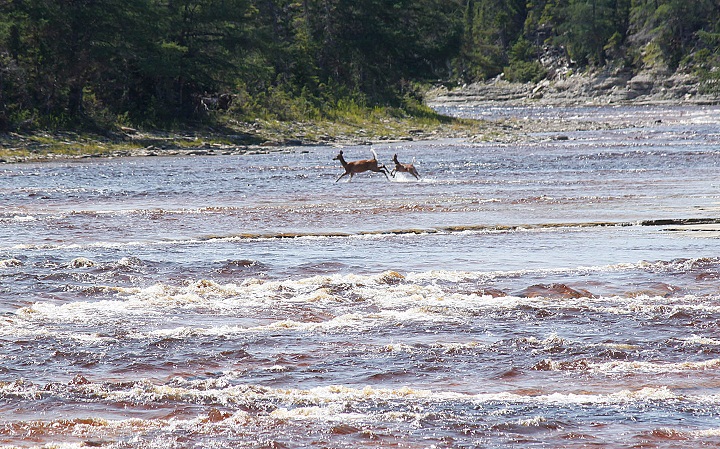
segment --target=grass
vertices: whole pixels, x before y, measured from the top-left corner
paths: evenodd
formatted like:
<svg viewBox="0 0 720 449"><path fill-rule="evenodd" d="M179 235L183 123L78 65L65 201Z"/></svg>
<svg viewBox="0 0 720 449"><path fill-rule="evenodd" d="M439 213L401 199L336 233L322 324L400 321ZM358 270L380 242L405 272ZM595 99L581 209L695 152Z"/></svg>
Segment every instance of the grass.
<svg viewBox="0 0 720 449"><path fill-rule="evenodd" d="M26 134L10 134L0 135L0 159L13 159L23 158L35 159L53 157L102 156L136 147L131 142L114 142L95 135L84 135L68 132L57 132L53 133L41 132Z"/></svg>
<svg viewBox="0 0 720 449"><path fill-rule="evenodd" d="M251 120L244 120L231 113L214 116L205 124L194 128L168 131L148 130L136 130L119 126L103 134L66 131L0 134L0 161L38 160L58 158L119 156L130 155L142 149L169 149L178 151L219 147L237 147L257 145L356 143L375 141L425 139L482 133L483 122L446 117L419 103L409 105L403 109L390 107L363 107L351 101L341 102L321 118L290 120L280 120L268 116Z"/></svg>
<svg viewBox="0 0 720 449"><path fill-rule="evenodd" d="M332 142L392 140L413 137L425 138L442 133L457 134L479 128L481 123L474 120L456 119L440 115L425 105L416 105L411 109L407 108L403 109L390 107L363 107L351 101L341 101L335 108L325 113L323 117L310 120L287 121L268 118L253 121L254 129L268 141L299 140L306 142ZM241 131L246 131L245 124L238 124Z"/></svg>

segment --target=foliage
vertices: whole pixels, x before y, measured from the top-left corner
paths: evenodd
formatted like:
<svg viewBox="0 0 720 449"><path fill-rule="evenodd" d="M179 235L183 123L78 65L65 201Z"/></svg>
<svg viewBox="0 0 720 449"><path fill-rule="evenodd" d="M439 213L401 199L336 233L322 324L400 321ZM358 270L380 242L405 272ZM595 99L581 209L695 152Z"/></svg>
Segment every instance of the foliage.
<svg viewBox="0 0 720 449"><path fill-rule="evenodd" d="M720 64L720 8L717 0L190 0L0 0L0 130L74 127L107 128L117 123L153 126L192 125L230 116L239 120L302 120L344 117L380 106L421 115L417 83L471 82L497 76L516 81L536 81L553 73L548 67L562 58L577 68L613 65L636 70L684 68L701 76L709 90L717 90Z"/></svg>
<svg viewBox="0 0 720 449"><path fill-rule="evenodd" d="M603 65L606 59L605 49L611 37L616 34L626 33L624 21L613 20L618 16L622 17L623 13L621 9L624 2L615 0L569 0L568 4L562 11L562 23L557 27L560 34L558 41L566 46L569 56L574 60L584 64Z"/></svg>
<svg viewBox="0 0 720 449"><path fill-rule="evenodd" d="M716 22L716 28L710 31L699 31L698 36L699 41L698 44L699 49L684 59L684 64L693 67L695 73L700 79L700 89L702 93L720 94L720 22Z"/></svg>
<svg viewBox="0 0 720 449"><path fill-rule="evenodd" d="M521 82L536 82L545 77L546 71L536 59L535 50L531 43L522 37L513 45L509 52L510 60L509 64L504 70L505 77L510 81Z"/></svg>
<svg viewBox="0 0 720 449"><path fill-rule="evenodd" d="M508 50L522 30L526 12L525 0L467 0L465 12L465 25L460 58L458 62L459 70L458 76L466 80L494 77L499 74L508 61Z"/></svg>

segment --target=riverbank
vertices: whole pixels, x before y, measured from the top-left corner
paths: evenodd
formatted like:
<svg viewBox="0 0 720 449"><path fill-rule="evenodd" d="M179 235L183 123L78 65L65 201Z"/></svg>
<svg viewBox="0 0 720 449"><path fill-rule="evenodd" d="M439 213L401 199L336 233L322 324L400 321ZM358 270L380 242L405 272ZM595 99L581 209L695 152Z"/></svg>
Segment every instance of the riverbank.
<svg viewBox="0 0 720 449"><path fill-rule="evenodd" d="M453 137L470 137L479 133L500 136L504 131L500 124L438 116L434 118L395 117L382 117L358 121L352 120L297 122L285 122L274 120L257 120L250 122L228 120L220 126L206 126L193 129L168 131L148 130L123 127L102 134L67 131L46 131L0 134L0 163L6 163L81 158L106 157L239 154L254 154L312 145L344 146L349 145L368 145L398 141L425 140Z"/></svg>
<svg viewBox="0 0 720 449"><path fill-rule="evenodd" d="M398 141L429 140L447 138L462 138L477 141L510 143L537 140L537 133L559 133L596 129L649 126L655 121L649 118L646 123L633 118L632 122L613 121L547 120L542 119L524 120L494 117L485 120L463 119L438 116L419 117L369 113L363 117L344 117L334 120L296 121L290 122L257 119L250 122L226 119L218 125L171 131L148 130L123 127L102 134L65 131L48 131L0 134L0 163L105 157L241 154L256 154L314 145L346 146L351 145L368 145ZM719 96L704 93L697 79L689 75L675 74L666 76L646 74L631 76L622 74L602 73L569 75L534 83L512 83L499 79L448 89L442 86L426 93L426 104L437 110L448 108L539 107L543 108L562 107L653 105L708 105L720 103Z"/></svg>
<svg viewBox="0 0 720 449"><path fill-rule="evenodd" d="M532 140L531 134L539 132L567 132L576 130L606 128L613 125L598 123L531 121L521 121L510 119L486 120L445 118L441 121L401 118L385 119L361 123L327 122L288 122L257 120L253 122L234 122L220 128L205 128L177 131L144 130L124 127L104 134L63 131L41 131L29 133L12 133L0 134L0 163L9 163L106 157L136 157L153 156L259 154L277 151L292 151L306 146L319 145L337 146L366 145L407 141L417 141L453 138L510 143Z"/></svg>

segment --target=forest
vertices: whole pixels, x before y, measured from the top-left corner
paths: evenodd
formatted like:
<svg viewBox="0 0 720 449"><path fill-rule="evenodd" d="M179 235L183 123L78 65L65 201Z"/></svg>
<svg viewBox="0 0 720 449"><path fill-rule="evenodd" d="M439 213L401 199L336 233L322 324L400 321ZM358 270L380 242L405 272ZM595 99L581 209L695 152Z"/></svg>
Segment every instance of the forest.
<svg viewBox="0 0 720 449"><path fill-rule="evenodd" d="M0 0L0 131L34 128L111 127L120 124L158 127L179 126L208 121L224 113L242 121L260 115L281 120L313 119L331 116L334 109L351 105L359 107L384 106L408 110L421 101L423 89L436 84L456 85L500 76L512 81L536 81L556 75L553 64L562 61L573 70L684 71L697 75L707 90L717 88L720 77L720 0L41 0Z"/></svg>

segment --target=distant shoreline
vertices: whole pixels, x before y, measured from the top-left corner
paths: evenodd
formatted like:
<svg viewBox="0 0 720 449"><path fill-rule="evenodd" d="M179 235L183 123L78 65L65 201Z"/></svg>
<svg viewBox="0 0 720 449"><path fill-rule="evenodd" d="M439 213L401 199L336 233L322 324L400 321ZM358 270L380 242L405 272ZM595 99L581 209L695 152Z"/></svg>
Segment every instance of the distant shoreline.
<svg viewBox="0 0 720 449"><path fill-rule="evenodd" d="M43 162L57 160L73 160L95 158L174 156L253 155L281 151L303 151L302 147L317 146L332 146L337 147L384 144L436 139L470 137L480 129L499 129L499 124L470 120L458 120L450 124L440 124L421 127L409 120L404 122L400 120L391 130L369 130L359 127L346 131L337 131L319 128L317 124L311 123L288 122L287 127L293 127L291 131L278 130L273 127L255 127L252 133L234 133L203 130L173 131L169 132L152 130L148 131L127 129L107 135L98 135L68 131L39 131L28 133L12 133L0 134L0 163ZM333 126L325 123L325 128Z"/></svg>
<svg viewBox="0 0 720 449"><path fill-rule="evenodd" d="M711 105L720 104L720 94L704 93L701 82L693 75L678 73L673 74L653 73L644 73L633 76L622 73L599 72L601 73L574 74L553 79L545 79L536 83L512 83L499 78L488 81L474 83L451 89L440 87L428 92L427 103L432 106L456 106L460 105L489 106L549 106L562 107L622 105L626 106L681 105Z"/></svg>
<svg viewBox="0 0 720 449"><path fill-rule="evenodd" d="M505 118L496 120L454 120L447 123L419 125L411 119L398 119L388 123L367 123L368 127L328 122L282 122L258 121L247 123L234 122L232 129L206 129L168 132L124 128L102 135L84 134L70 131L15 133L0 134L0 163L12 163L118 157L248 155L282 151L303 151L301 147L374 145L408 141L459 138L475 141L509 143L528 141L536 133L561 133L594 129L608 129L620 127L622 123L587 122L568 120L516 120ZM656 106L703 106L720 104L720 96L700 94L696 80L689 76L675 76L667 78L637 77L630 79L608 76L574 75L560 80L535 83L510 83L501 79L476 83L452 89L438 88L426 93L426 104L431 107L541 107ZM632 126L644 126L640 122Z"/></svg>

